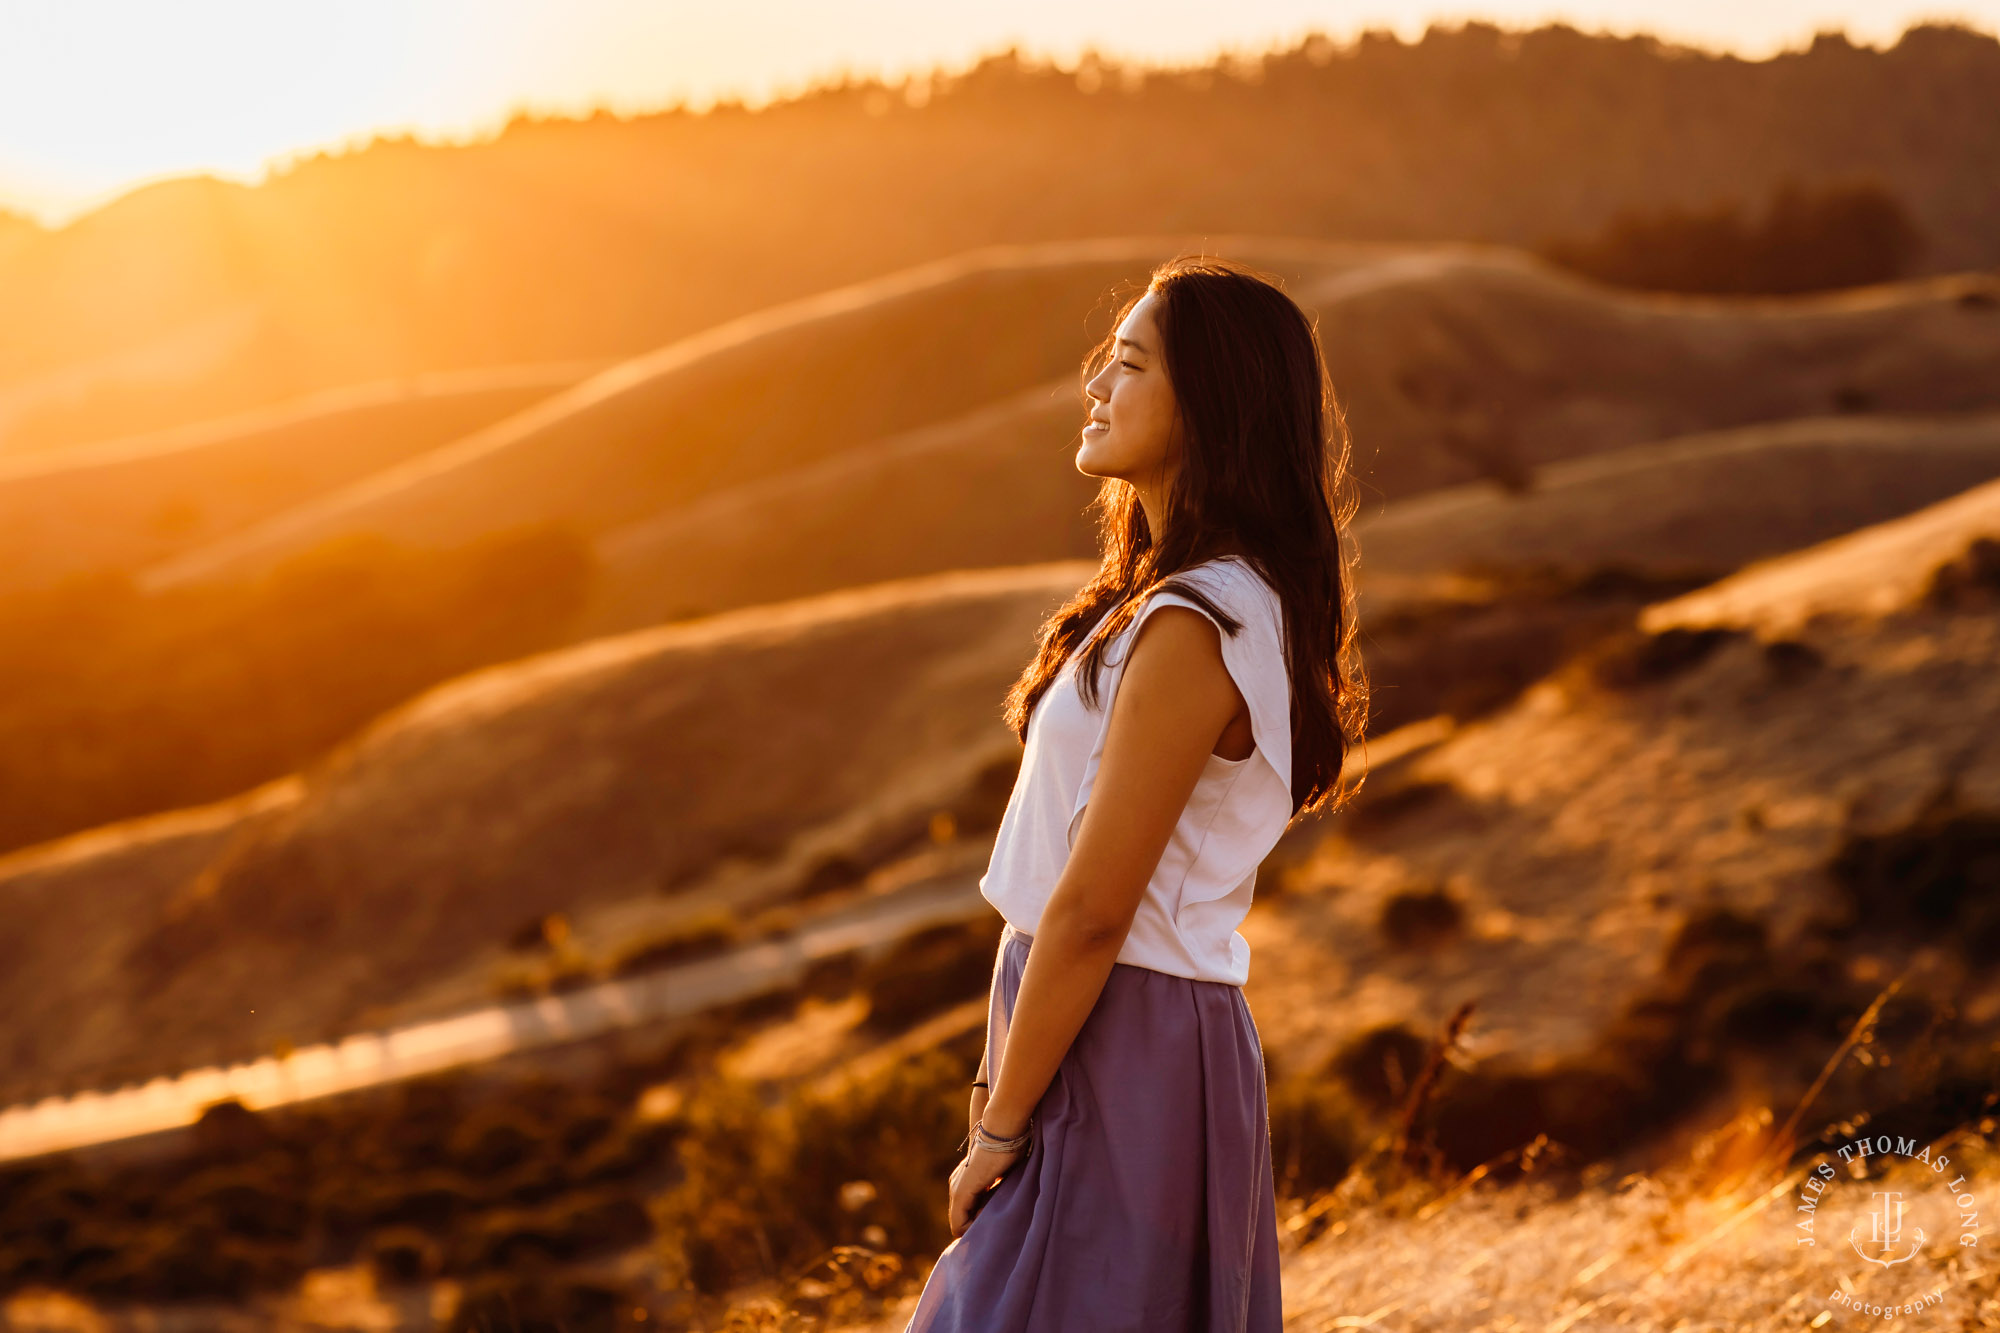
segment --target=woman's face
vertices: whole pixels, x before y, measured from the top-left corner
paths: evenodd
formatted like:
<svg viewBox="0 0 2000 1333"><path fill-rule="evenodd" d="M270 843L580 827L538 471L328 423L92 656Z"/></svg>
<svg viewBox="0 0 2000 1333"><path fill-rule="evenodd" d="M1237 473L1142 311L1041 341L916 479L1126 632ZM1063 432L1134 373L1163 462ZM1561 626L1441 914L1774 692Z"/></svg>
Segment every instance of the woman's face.
<svg viewBox="0 0 2000 1333"><path fill-rule="evenodd" d="M1137 302L1120 325L1111 360L1086 386L1092 420L1083 430L1075 465L1085 476L1122 478L1150 496L1163 493L1177 463L1180 440L1179 417L1174 393L1167 377L1154 317L1157 297L1149 291Z"/></svg>

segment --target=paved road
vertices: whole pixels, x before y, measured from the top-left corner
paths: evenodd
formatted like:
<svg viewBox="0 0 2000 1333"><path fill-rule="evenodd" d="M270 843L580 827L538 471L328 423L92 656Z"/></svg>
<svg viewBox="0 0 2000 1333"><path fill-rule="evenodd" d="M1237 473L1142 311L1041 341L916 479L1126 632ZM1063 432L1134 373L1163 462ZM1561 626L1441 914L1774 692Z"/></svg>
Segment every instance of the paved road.
<svg viewBox="0 0 2000 1333"><path fill-rule="evenodd" d="M199 1070L109 1092L91 1092L0 1110L0 1160L27 1157L183 1127L194 1122L208 1105L230 1098L256 1110L374 1086L664 1019L678 1018L799 983L813 963L858 947L875 946L939 922L968 920L993 912L977 889L977 876L960 874L837 911L783 939L761 942L729 953L532 1001L489 1007L447 1018L297 1050L288 1056Z"/></svg>

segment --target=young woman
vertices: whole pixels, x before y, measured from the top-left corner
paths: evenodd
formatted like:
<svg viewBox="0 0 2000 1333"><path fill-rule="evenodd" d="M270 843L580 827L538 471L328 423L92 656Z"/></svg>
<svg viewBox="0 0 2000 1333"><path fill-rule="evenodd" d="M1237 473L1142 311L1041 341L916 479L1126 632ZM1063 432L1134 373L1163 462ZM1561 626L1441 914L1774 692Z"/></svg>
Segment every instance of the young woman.
<svg viewBox="0 0 2000 1333"><path fill-rule="evenodd" d="M1348 521L1353 511L1346 430L1309 319L1272 280L1222 260L1180 258L1161 265L1086 366L1090 412L1075 466L1100 478L1105 552L1099 573L1043 627L1038 655L1009 694L1007 716L1026 750L981 889L1006 920L990 988L985 1057L971 1095L968 1153L949 1179L950 1242L930 1274L905 1333L1278 1333L1282 1309L1262 1042L1242 994L1251 952L1240 932L1259 866L1295 815L1338 805L1341 765L1366 720L1366 681L1356 661Z"/></svg>

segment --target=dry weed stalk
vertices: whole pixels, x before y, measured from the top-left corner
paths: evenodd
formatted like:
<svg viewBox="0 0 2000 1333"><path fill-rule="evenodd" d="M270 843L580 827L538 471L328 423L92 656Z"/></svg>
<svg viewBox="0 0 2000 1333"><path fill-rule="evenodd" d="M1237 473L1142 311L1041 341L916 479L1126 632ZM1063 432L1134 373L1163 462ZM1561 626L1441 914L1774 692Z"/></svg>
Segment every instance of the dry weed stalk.
<svg viewBox="0 0 2000 1333"><path fill-rule="evenodd" d="M1903 987L1917 965L1913 961L1881 991L1851 1026L1845 1038L1830 1056L1815 1079L1783 1122L1763 1138L1742 1168L1724 1173L1703 1191L1712 1197L1729 1195L1746 1181L1760 1180L1773 1164L1788 1161L1797 1146L1797 1129L1802 1118L1852 1051L1872 1040L1875 1026L1884 1007Z"/></svg>
<svg viewBox="0 0 2000 1333"><path fill-rule="evenodd" d="M1400 1109L1397 1128L1392 1141L1391 1179L1399 1179L1408 1167L1413 1127L1429 1100L1440 1069L1450 1054L1459 1050L1459 1040L1475 1006L1475 1001L1468 1000L1461 1003L1429 1050L1425 1063Z"/></svg>
<svg viewBox="0 0 2000 1333"><path fill-rule="evenodd" d="M1901 990L1916 964L1909 965L1880 992L1858 1018L1786 1119L1761 1140L1744 1165L1703 1186L1697 1184L1694 1194L1714 1198L1729 1198L1748 1180L1762 1180L1773 1163L1789 1161L1795 1146L1798 1123L1852 1051L1870 1040L1883 1007ZM1812 1168L1808 1166L1782 1175L1764 1185L1740 1207L1731 1209L1719 1222L1704 1233L1670 1249L1664 1258L1627 1290L1598 1296L1569 1310L1548 1324L1548 1333L1561 1333L1616 1298L1630 1298L1685 1266L1688 1262L1798 1186ZM1616 1256L1608 1253L1583 1271L1595 1276L1616 1261Z"/></svg>
<svg viewBox="0 0 2000 1333"><path fill-rule="evenodd" d="M1459 1006L1429 1049L1423 1068L1405 1096L1396 1116L1396 1127L1377 1136L1339 1184L1286 1220L1285 1230L1304 1244L1319 1233L1318 1223L1332 1210L1358 1202L1383 1198L1405 1182L1413 1128L1429 1099L1442 1065L1458 1047L1459 1040L1476 1004L1469 999ZM1534 1151L1537 1145L1531 1143L1475 1168L1472 1176L1482 1175L1513 1152ZM1437 1167L1433 1159L1430 1177L1435 1184ZM1386 1166L1378 1177L1377 1168L1386 1161Z"/></svg>

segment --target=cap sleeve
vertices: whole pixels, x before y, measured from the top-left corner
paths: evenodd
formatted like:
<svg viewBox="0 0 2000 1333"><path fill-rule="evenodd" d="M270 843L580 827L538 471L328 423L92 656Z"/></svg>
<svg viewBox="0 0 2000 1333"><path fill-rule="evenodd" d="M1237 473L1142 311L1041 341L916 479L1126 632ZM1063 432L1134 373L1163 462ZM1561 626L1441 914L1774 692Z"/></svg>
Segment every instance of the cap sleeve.
<svg viewBox="0 0 2000 1333"><path fill-rule="evenodd" d="M1282 606L1275 593L1248 567L1231 560L1185 570L1177 577L1196 586L1239 624L1234 634L1195 599L1168 588L1151 593L1128 627L1106 647L1099 687L1099 709L1094 716L1095 733L1069 820L1068 843L1073 845L1083 812L1089 801L1104 750L1111 710L1130 650L1146 618L1164 605L1186 606L1217 625L1223 662L1246 702L1250 714L1255 748L1246 761L1256 769L1267 792L1281 792L1287 821L1291 810L1291 729L1289 675L1283 647Z"/></svg>

